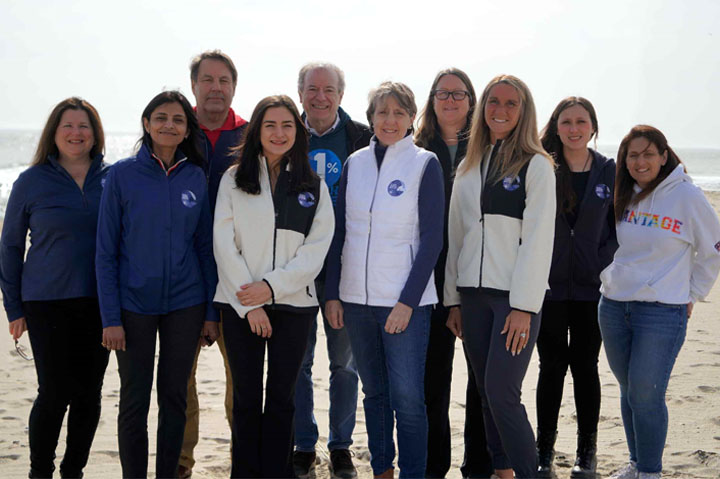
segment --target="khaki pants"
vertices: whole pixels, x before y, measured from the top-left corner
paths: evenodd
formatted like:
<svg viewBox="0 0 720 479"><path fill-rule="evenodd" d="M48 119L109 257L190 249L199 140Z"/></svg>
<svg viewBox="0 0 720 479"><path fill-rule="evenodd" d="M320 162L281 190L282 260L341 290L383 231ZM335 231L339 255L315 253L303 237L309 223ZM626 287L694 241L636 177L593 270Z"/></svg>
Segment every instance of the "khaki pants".
<svg viewBox="0 0 720 479"><path fill-rule="evenodd" d="M199 355L201 348L200 344L198 344L193 366L188 383L186 421L184 436L179 464L189 469L193 468L195 461L193 454L194 449L198 442L199 438L199 404L197 390L196 373ZM232 426L232 411L233 407L232 384L232 378L230 368L227 360L227 356L223 334L222 321L223 314L220 312L221 321L219 325L220 334L217 340L217 344L223 357L226 377L225 406L226 416L230 429Z"/></svg>

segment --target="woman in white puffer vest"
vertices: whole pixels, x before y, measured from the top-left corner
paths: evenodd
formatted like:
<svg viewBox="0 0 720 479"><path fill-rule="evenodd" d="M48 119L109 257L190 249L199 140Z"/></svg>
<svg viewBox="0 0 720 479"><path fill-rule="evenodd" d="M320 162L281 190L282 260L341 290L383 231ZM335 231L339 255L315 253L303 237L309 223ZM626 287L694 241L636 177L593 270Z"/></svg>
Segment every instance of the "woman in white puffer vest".
<svg viewBox="0 0 720 479"><path fill-rule="evenodd" d="M336 229L328 260L326 283L326 315L333 328L348 327L353 353L363 385L364 401L372 468L375 476L392 478L395 449L393 438L393 421L397 417L400 478L424 477L427 452L427 420L424 401L424 371L429 332L431 306L438 301L433 278L433 270L443 243L444 199L442 169L434 154L413 144L412 125L417 109L412 91L405 84L385 82L370 94L367 115L374 132L370 145L350 156L343 170L336 207Z"/></svg>

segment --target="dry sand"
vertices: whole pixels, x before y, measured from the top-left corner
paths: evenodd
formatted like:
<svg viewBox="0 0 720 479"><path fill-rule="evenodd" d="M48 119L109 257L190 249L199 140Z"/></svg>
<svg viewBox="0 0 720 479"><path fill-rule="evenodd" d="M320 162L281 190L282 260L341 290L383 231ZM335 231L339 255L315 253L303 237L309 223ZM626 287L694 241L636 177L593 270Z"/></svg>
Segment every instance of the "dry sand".
<svg viewBox="0 0 720 479"><path fill-rule="evenodd" d="M697 304L688 328L687 337L676 363L667 393L670 422L664 457L664 477L720 478L720 337L717 333L719 323L720 286L716 285L705 303ZM0 332L0 350L5 359L0 365L0 478L26 478L29 467L27 427L30 408L36 394L36 378L33 363L24 360L16 353L10 335ZM229 447L230 433L223 413L224 376L222 360L217 347L202 351L198 372L201 413L200 442L195 451L196 463L193 478L228 478L230 469ZM89 478L121 477L116 434L116 422L119 393L119 380L116 361L113 354L106 372L103 394L103 411L85 475ZM628 460L619 408L619 389L601 351L600 360L602 399L598 452L599 471L604 477ZM326 443L328 427L328 364L324 338L320 338L316 349L315 380L315 411L321 433L318 450L321 461L315 472L317 478L329 478ZM462 351L457 344L451 410L453 457L449 478L458 478L463 451L462 438L466 373ZM556 465L559 478L568 478L574 460L576 420L571 387L572 377L568 375L560 418ZM353 449L361 478L372 478L362 406L359 402ZM536 356L531 363L524 385L524 400L531 422L535 423L535 394L538 366ZM149 418L150 450L154 451L157 408L154 398ZM707 193L716 211L720 211L720 193ZM64 429L57 450L59 466L64 447ZM150 453L150 478L154 469L154 452ZM29 347L27 334L20 341Z"/></svg>

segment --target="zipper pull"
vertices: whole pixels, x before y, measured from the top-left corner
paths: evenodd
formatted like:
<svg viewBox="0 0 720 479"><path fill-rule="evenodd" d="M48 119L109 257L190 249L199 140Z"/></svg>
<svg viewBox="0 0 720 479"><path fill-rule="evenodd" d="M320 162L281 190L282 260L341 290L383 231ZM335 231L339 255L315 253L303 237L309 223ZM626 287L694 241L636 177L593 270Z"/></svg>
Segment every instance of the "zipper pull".
<svg viewBox="0 0 720 479"><path fill-rule="evenodd" d="M574 229L571 229L570 232L570 236L573 237L575 236Z"/></svg>

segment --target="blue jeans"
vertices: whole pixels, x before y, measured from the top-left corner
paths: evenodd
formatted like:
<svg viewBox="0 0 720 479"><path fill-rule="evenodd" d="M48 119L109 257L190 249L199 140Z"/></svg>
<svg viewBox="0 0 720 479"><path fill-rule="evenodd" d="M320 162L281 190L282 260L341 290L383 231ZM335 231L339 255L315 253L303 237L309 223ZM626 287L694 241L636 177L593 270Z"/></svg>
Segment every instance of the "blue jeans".
<svg viewBox="0 0 720 479"><path fill-rule="evenodd" d="M599 306L599 322L606 353L610 367L619 383L621 395L621 411L631 460L637 462L638 471L656 473L662 471L662 455L668 427L668 415L664 397L675 360L684 341L687 322L687 306L642 302L619 302L602 297Z"/></svg>
<svg viewBox="0 0 720 479"><path fill-rule="evenodd" d="M348 449L352 443L352 434L355 426L358 395L358 374L346 329L334 330L329 324L324 315L324 282L317 281L316 286L327 342L327 347L330 366L329 392L330 396L328 450ZM312 370L317 332L317 318L315 318L311 326L306 350L295 390L295 441L296 451L313 452L319 436L317 424L313 412L314 405L313 396Z"/></svg>
<svg viewBox="0 0 720 479"><path fill-rule="evenodd" d="M392 308L361 305L352 303L343 303L345 327L348 331L361 380L365 397L363 401L373 473L378 475L391 468L395 454L395 445L393 440L394 418L397 418L397 426L400 478L424 478L426 464L428 424L425 407L424 392L425 361L429 335L431 306L415 307L405 332L390 335L383 330Z"/></svg>

